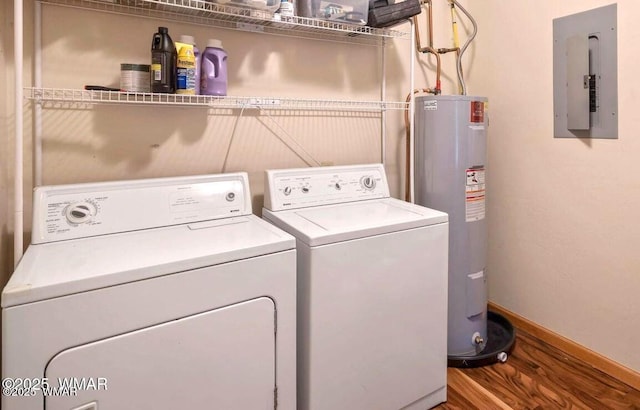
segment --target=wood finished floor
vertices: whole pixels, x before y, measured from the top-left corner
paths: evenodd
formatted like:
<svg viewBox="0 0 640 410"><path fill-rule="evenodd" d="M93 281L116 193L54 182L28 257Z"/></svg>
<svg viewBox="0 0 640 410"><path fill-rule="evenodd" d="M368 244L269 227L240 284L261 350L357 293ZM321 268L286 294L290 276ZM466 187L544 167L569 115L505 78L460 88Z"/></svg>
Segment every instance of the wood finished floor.
<svg viewBox="0 0 640 410"><path fill-rule="evenodd" d="M538 409L640 409L640 391L616 380L605 374L518 329L515 348L506 363L471 369L448 369L448 401L434 408L439 410Z"/></svg>

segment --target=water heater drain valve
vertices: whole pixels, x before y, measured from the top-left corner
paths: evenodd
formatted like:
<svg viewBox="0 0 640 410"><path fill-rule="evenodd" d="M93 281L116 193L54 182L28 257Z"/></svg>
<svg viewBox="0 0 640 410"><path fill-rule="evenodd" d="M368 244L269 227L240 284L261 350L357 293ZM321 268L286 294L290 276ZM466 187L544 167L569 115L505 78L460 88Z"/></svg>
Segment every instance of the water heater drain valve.
<svg viewBox="0 0 640 410"><path fill-rule="evenodd" d="M501 363L505 363L507 361L508 357L507 353L503 352L499 352L496 357Z"/></svg>

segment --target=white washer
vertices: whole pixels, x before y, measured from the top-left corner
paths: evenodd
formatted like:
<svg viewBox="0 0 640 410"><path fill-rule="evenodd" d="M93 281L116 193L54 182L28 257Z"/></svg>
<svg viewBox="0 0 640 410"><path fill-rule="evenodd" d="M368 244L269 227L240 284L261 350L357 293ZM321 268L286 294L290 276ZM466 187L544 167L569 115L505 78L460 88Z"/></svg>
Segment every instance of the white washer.
<svg viewBox="0 0 640 410"><path fill-rule="evenodd" d="M391 198L383 166L375 165L329 167L266 171L264 219L297 237L298 289L298 410L395 410L403 408L426 409L446 400L448 218L447 214Z"/></svg>
<svg viewBox="0 0 640 410"><path fill-rule="evenodd" d="M35 189L33 241L3 292L2 378L30 380L3 384L12 388L1 397L3 410L70 409L274 409L295 409L295 238L251 214L251 197L246 173L229 174L45 187ZM74 382L78 390L59 391L60 396L45 395L43 377L51 388L59 387L59 378Z"/></svg>

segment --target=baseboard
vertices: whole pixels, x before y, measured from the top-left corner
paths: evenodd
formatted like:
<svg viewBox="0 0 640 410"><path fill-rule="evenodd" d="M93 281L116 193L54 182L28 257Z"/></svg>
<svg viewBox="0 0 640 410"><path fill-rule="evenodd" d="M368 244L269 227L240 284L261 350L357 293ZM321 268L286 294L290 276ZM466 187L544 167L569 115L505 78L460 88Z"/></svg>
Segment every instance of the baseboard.
<svg viewBox="0 0 640 410"><path fill-rule="evenodd" d="M490 310L500 314L509 320L516 329L521 329L526 332L576 358L636 389L640 391L640 373L637 372L583 346L564 337L498 305L490 301L488 305Z"/></svg>

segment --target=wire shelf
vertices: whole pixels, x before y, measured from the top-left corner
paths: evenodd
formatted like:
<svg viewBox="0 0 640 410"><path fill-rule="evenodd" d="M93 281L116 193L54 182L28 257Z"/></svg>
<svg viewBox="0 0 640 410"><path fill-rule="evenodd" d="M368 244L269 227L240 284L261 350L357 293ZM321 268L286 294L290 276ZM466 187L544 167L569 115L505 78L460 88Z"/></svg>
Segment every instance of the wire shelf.
<svg viewBox="0 0 640 410"><path fill-rule="evenodd" d="M258 32L316 39L321 39L371 45L383 45L383 39L398 38L409 39L409 32L391 29L382 29L365 26L294 16L275 19L272 11L232 6L201 0L40 0L45 4L52 4L112 13L188 22L194 24L238 30Z"/></svg>
<svg viewBox="0 0 640 410"><path fill-rule="evenodd" d="M138 93L109 91L44 88L24 88L25 99L41 103L50 108L60 108L73 107L79 104L119 104L173 106L195 106L213 108L225 108L229 109L250 108L265 110L290 110L361 111L378 112L388 110L404 110L408 108L408 103L404 102L384 101L368 101L305 99L270 97L218 96L165 94L155 93Z"/></svg>

